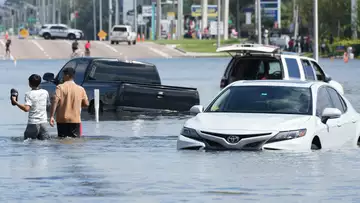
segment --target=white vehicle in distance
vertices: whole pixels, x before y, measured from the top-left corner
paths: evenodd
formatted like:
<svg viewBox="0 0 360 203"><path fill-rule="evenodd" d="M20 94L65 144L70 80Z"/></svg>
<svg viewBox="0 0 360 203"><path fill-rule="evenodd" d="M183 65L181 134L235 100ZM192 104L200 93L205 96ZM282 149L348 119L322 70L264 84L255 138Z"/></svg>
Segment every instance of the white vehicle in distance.
<svg viewBox="0 0 360 203"><path fill-rule="evenodd" d="M220 89L235 81L244 80L261 80L264 76L268 80L293 80L291 79L314 81L322 81L328 83L338 90L342 95L344 92L342 85L334 80L324 72L319 63L312 58L301 56L295 53L289 52L281 52L280 48L276 46L270 46L255 44L236 44L217 48L217 52L228 52L232 57L224 72L223 76L220 83Z"/></svg>
<svg viewBox="0 0 360 203"><path fill-rule="evenodd" d="M136 43L136 39L137 35L136 32L133 32L131 26L127 25L114 25L112 29L110 35L110 40L111 44L118 44L121 42L127 42L129 46L130 45L132 44L135 45Z"/></svg>
<svg viewBox="0 0 360 203"><path fill-rule="evenodd" d="M302 150L331 149L351 145L355 146L359 141L359 115L347 99L336 91L332 86L326 83L295 80L261 80L257 81L240 81L232 83L220 92L204 111L201 105L193 106L189 111L198 115L186 121L178 138L177 149L199 149L222 150Z"/></svg>
<svg viewBox="0 0 360 203"><path fill-rule="evenodd" d="M68 39L73 40L78 39L82 39L84 36L83 32L81 30L69 28L67 25L63 24L46 24L42 26L40 31L39 32L39 36L43 37L45 39Z"/></svg>

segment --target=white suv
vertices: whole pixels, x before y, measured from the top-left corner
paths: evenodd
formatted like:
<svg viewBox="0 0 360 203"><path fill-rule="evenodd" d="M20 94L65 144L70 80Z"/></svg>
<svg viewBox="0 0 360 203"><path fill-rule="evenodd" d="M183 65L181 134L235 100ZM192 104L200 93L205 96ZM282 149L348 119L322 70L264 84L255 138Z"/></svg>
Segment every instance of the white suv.
<svg viewBox="0 0 360 203"><path fill-rule="evenodd" d="M270 46L255 44L236 44L234 45L226 46L218 48L216 52L224 52L233 53L232 58L226 68L220 83L220 88L224 88L227 85L239 80L260 80L264 79L273 80L285 80L296 79L306 81L322 81L328 83L338 90L342 95L344 92L342 85L335 81L328 75L323 70L316 60L312 58L301 56L295 53L281 52L279 47L275 46Z"/></svg>
<svg viewBox="0 0 360 203"><path fill-rule="evenodd" d="M40 32L39 30L39 35L43 37L45 38L43 39L55 39L57 38L74 40L75 39L82 39L84 36L83 32L81 30L69 28L67 25L63 24L46 24L42 26Z"/></svg>
<svg viewBox="0 0 360 203"><path fill-rule="evenodd" d="M135 32L132 32L132 30L131 26L125 25L114 25L112 29L110 35L110 40L111 44L115 44L113 43L119 44L119 42L127 42L129 46L130 45L132 44L135 45L136 43L136 37L137 37Z"/></svg>

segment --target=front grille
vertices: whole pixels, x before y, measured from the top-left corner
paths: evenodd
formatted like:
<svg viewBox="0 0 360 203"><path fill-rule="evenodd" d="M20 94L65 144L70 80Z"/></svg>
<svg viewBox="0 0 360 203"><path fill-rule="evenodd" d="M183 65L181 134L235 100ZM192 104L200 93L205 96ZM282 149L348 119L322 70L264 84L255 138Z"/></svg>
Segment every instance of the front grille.
<svg viewBox="0 0 360 203"><path fill-rule="evenodd" d="M209 132L205 131L201 131L202 133L214 136L219 137L226 139L231 136L238 136L240 138L239 141L244 138L246 138L262 136L270 135L272 133L268 133L254 134L224 134Z"/></svg>

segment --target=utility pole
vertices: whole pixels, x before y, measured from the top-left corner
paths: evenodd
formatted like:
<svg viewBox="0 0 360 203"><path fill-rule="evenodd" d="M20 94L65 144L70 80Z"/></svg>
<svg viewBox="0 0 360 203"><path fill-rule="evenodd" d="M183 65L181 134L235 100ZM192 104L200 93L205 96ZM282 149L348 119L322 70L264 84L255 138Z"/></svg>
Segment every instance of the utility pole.
<svg viewBox="0 0 360 203"><path fill-rule="evenodd" d="M109 41L110 39L110 35L112 28L112 12L113 14L112 8L113 10L112 5L112 0L109 0L109 21L108 36Z"/></svg>
<svg viewBox="0 0 360 203"><path fill-rule="evenodd" d="M134 0L134 7L133 5L134 9L134 30L136 33L137 34L138 33L137 18L137 0Z"/></svg>
<svg viewBox="0 0 360 203"><path fill-rule="evenodd" d="M224 9L223 7L224 13L223 23L224 27L224 40L228 40L228 26L229 10L229 0L223 0L224 2Z"/></svg>
<svg viewBox="0 0 360 203"><path fill-rule="evenodd" d="M119 0L115 0L115 25L118 25L119 23Z"/></svg>
<svg viewBox="0 0 360 203"><path fill-rule="evenodd" d="M103 18L102 13L102 0L99 0L99 27L100 31L103 30L102 27L102 16Z"/></svg>
<svg viewBox="0 0 360 203"><path fill-rule="evenodd" d="M351 0L351 17L352 33L352 37L353 39L357 39L357 28L358 18L357 20L358 11L357 0Z"/></svg>
<svg viewBox="0 0 360 203"><path fill-rule="evenodd" d="M257 23L258 31L258 43L261 44L262 44L262 38L261 23L261 9L260 0L257 0L257 11L258 25Z"/></svg>
<svg viewBox="0 0 360 203"><path fill-rule="evenodd" d="M176 20L178 20L177 27L178 39L182 39L183 22L183 0L178 0L178 16L177 14L178 19Z"/></svg>
<svg viewBox="0 0 360 203"><path fill-rule="evenodd" d="M202 21L201 26L202 24L201 28L202 33L203 32L207 26L208 20L208 0L202 0L201 3Z"/></svg>
<svg viewBox="0 0 360 203"><path fill-rule="evenodd" d="M236 30L238 33L238 34L239 39L241 35L240 32L240 1L236 1Z"/></svg>
<svg viewBox="0 0 360 203"><path fill-rule="evenodd" d="M96 26L97 28L96 23L96 0L93 0L93 25L94 39L95 40L97 39L96 34L98 33L96 33L97 31Z"/></svg>
<svg viewBox="0 0 360 203"><path fill-rule="evenodd" d="M161 0L157 0L156 7L156 16L157 14L156 19L156 38L157 40L161 39ZM179 3L180 0L178 0Z"/></svg>
<svg viewBox="0 0 360 203"><path fill-rule="evenodd" d="M277 21L278 24L278 27L280 30L281 26L281 0L277 0L278 7L277 12L277 14L278 18L277 16L278 20L277 19L278 23Z"/></svg>
<svg viewBox="0 0 360 203"><path fill-rule="evenodd" d="M171 21L171 38L172 40L175 33L174 28L176 23L175 18L176 14L175 13L176 13L175 4L175 0L172 0L172 11L174 14L174 17Z"/></svg>
<svg viewBox="0 0 360 203"><path fill-rule="evenodd" d="M217 48L219 48L221 44L220 43L221 38L220 37L221 35L220 30L220 26L221 10L221 0L217 0Z"/></svg>
<svg viewBox="0 0 360 203"><path fill-rule="evenodd" d="M52 23L55 24L56 22L56 4L57 0L52 0Z"/></svg>
<svg viewBox="0 0 360 203"><path fill-rule="evenodd" d="M62 18L61 20L62 16L62 0L59 0L59 4L58 17L58 22L59 24L62 23Z"/></svg>
<svg viewBox="0 0 360 203"><path fill-rule="evenodd" d="M314 46L313 44L314 48L314 54L313 52L314 58L317 62L318 60L318 54L319 56L318 49L318 0L314 0L314 10L313 8L314 14L313 13L314 17Z"/></svg>
<svg viewBox="0 0 360 203"><path fill-rule="evenodd" d="M47 22L46 23L45 9L46 9L45 2L47 0L41 0L41 14L42 18L41 16L42 22L42 24L46 24Z"/></svg>

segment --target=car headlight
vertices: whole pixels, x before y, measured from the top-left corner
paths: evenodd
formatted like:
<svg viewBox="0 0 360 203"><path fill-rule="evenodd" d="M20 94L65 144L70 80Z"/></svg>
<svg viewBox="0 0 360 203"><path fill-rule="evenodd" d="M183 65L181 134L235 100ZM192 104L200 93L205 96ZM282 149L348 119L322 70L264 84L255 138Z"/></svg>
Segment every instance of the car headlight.
<svg viewBox="0 0 360 203"><path fill-rule="evenodd" d="M197 132L195 132L197 131L191 128L183 127L180 134L186 137L198 138L199 136Z"/></svg>
<svg viewBox="0 0 360 203"><path fill-rule="evenodd" d="M293 139L305 136L306 132L306 129L298 129L300 130L286 131L282 131L277 134L268 141L267 143L282 141L287 140Z"/></svg>

